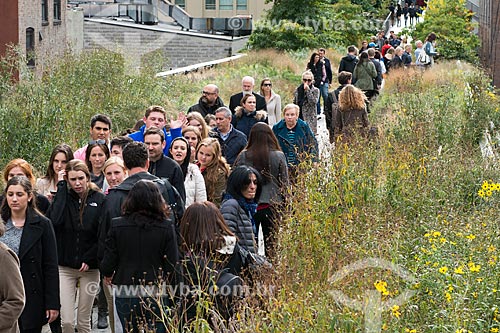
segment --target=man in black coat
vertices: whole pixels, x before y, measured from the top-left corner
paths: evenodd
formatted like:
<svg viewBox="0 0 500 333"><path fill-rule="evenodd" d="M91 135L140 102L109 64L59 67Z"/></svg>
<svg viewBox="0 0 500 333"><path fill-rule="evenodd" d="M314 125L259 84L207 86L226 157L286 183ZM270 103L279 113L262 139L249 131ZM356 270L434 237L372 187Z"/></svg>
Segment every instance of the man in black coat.
<svg viewBox="0 0 500 333"><path fill-rule="evenodd" d="M160 128L152 127L144 132L144 142L148 149L149 163L148 172L153 175L159 178L167 178L171 185L175 187L184 201L186 197L184 183L184 176L179 164L172 159L164 155L165 145L166 145L164 133Z"/></svg>
<svg viewBox="0 0 500 333"><path fill-rule="evenodd" d="M230 97L230 103L229 108L234 116L236 106L241 106L241 101L245 93L246 94L253 94L256 98L256 110L266 110L266 102L264 97L257 93L253 92L253 89L255 85L255 81L253 77L245 76L242 80L242 92L235 94Z"/></svg>
<svg viewBox="0 0 500 333"><path fill-rule="evenodd" d="M148 172L149 163L148 156L148 151L146 145L141 142L132 142L125 147L123 151L123 156L124 164L128 171L129 176L119 185L109 190L109 192L104 202L103 206L104 215L101 220L99 233L98 256L99 262L103 258L105 246L105 241L113 218L122 216L122 205L129 192L138 181L144 179L156 182L164 199L167 204L175 200L171 198L172 192L168 189L174 187ZM171 215L177 220L181 218L184 212L184 204L179 194L175 207L170 206L172 212Z"/></svg>
<svg viewBox="0 0 500 333"><path fill-rule="evenodd" d="M195 111L200 113L204 118L208 114L215 114L216 110L224 105L223 101L219 96L219 91L218 87L214 84L208 84L203 88L202 95L199 100L197 104L193 105L188 109L188 113Z"/></svg>
<svg viewBox="0 0 500 333"><path fill-rule="evenodd" d="M338 73L345 71L352 73L354 72L354 69L357 63L358 63L358 59L357 55L358 51L356 47L354 45L352 45L347 48L348 54L342 58L340 63L339 66Z"/></svg>

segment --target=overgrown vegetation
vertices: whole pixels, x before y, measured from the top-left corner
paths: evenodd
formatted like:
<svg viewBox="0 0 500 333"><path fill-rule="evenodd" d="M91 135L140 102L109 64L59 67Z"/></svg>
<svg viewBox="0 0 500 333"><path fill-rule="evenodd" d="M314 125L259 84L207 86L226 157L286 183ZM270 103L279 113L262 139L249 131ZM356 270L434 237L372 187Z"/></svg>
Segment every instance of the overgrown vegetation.
<svg viewBox="0 0 500 333"><path fill-rule="evenodd" d="M386 305L381 317L382 330L388 332L495 332L499 327L499 265L500 231L498 227L499 201L498 192L483 187L485 182L498 183L498 166L495 160L483 160L478 144L486 128L492 123L498 128L500 120L499 104L486 76L470 65L451 63L440 63L426 72L410 71L393 72L387 79L384 91L372 108L369 120L379 128L380 137L368 144L345 146L339 144L316 168L306 168L291 192L290 204L281 224L278 256L274 259L275 275L262 282L264 294L255 293L247 298L230 327L240 332L363 332L366 313L349 307L331 296L330 291L339 290L352 299L360 302L370 295L378 295L382 302L390 301L407 290L417 292L403 303ZM284 104L290 102L309 53L281 53L266 51L250 54L241 60L205 72L154 80L149 74L130 75L125 72L121 57L105 52L83 54L79 57L68 56L48 69L41 79L27 78L16 85L5 83L0 103L0 135L1 166L14 157L23 157L41 170L45 168L52 148L56 143L67 142L76 148L88 138L88 122L93 113L102 112L112 116L114 134L132 126L148 105L155 103L165 105L172 115L197 102L203 85L213 81L220 87L223 100L227 102L231 93L240 90L241 76L270 77ZM348 265L368 258L379 258L398 265L414 277L410 282L387 268L368 267L351 271L343 279L332 281L330 277ZM210 327L201 320L196 330L210 332ZM335 69L339 55L328 52Z"/></svg>
<svg viewBox="0 0 500 333"><path fill-rule="evenodd" d="M323 159L320 166L303 173L293 191L290 214L285 217L280 235L280 247L275 284L278 291L264 306L254 307L245 318L245 332L364 332L367 324L366 317L371 309L356 309L330 294L332 290L340 291L359 304L379 299L383 307L380 326L386 332L496 332L499 327L499 261L500 232L497 219L499 200L490 183L498 181L498 165L482 157L478 142L489 122L499 123L499 103L484 74L470 66L457 67L455 63L445 63L423 73L410 71L394 72L389 76L383 93L373 107L371 123L379 127L380 135L378 140L346 146L339 143L328 159ZM404 278L394 269L366 264L368 257L392 263L412 276ZM359 263L361 268L351 268L341 280L330 278L353 263ZM415 292L403 302L387 303L406 292Z"/></svg>

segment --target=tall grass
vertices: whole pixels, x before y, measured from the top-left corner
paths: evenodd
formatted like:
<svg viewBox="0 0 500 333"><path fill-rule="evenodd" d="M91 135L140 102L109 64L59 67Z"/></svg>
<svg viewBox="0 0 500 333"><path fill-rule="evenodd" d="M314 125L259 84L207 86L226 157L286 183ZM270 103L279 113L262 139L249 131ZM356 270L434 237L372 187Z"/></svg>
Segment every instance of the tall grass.
<svg viewBox="0 0 500 333"><path fill-rule="evenodd" d="M277 256L273 261L276 273L262 282L270 293L249 295L229 327L241 332L364 332L364 313L336 301L329 292L333 289L341 291L354 300L363 300L367 290L379 290L382 302L392 299L406 290L417 291L406 303L382 312L383 331L391 332L496 332L500 318L498 307L500 231L498 227L499 199L496 192L483 198L477 194L484 181L498 182L497 163L483 159L478 145L486 128L500 125L498 100L486 76L479 70L466 64L442 63L424 72L409 70L391 73L386 81L384 91L371 108L370 122L379 128L379 137L367 143L363 141L348 145L338 144L331 154L313 167L307 164L291 191L290 202L282 215ZM308 58L308 52L291 53L251 52L243 59L207 71L157 80L146 71L140 75L126 74L121 57L105 52L84 54L77 58L68 56L48 69L42 79L28 79L14 86L2 81L0 108L0 165L15 157L23 157L43 171L52 148L56 143L67 142L76 148L87 140L90 117L98 111L112 116L114 134L132 126L150 104L164 104L172 116L196 103L205 84L214 83L219 86L223 100L241 89L241 77L251 75L258 81L268 76L285 104L290 102ZM371 257L380 258L401 266L417 279L410 283L390 270L372 267L354 271L339 281L331 282L330 277L351 263ZM334 69L342 55L330 50L329 54ZM200 322L205 332L211 330Z"/></svg>
<svg viewBox="0 0 500 333"><path fill-rule="evenodd" d="M274 281L278 291L265 307L253 308L254 316L245 317L245 332L288 331L311 332L364 332L364 313L337 302L328 292L333 289L340 290L353 299L363 301L367 290L375 290L376 281L387 282L386 293L380 295L383 301L389 301L406 290L416 291L416 295L400 306L387 309L382 315L382 330L392 332L494 332L498 327L499 281L498 249L500 245L500 233L497 219L499 199L492 196L485 200L476 195L484 180L498 180L498 172L488 161L484 161L478 145L481 135L490 122L498 124L498 102L487 83L487 78L478 70L466 65L459 69L452 63L446 63L423 73L410 70L392 73L387 80L384 92L374 104L370 119L382 132L379 138L371 142L337 146L330 159L302 174L294 188L289 211L281 227L277 266L277 277ZM389 270L371 267L356 271L332 285L329 278L347 265L368 258L381 258L401 266L416 278L416 283L406 281Z"/></svg>

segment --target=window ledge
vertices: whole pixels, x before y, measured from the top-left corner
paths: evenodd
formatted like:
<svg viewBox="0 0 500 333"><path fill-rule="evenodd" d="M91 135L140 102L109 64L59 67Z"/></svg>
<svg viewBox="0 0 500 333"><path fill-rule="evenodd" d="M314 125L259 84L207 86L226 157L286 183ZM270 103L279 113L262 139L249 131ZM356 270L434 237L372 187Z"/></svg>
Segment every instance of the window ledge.
<svg viewBox="0 0 500 333"><path fill-rule="evenodd" d="M42 21L42 26L48 26L49 24L49 22L45 20Z"/></svg>
<svg viewBox="0 0 500 333"><path fill-rule="evenodd" d="M62 21L60 20L56 20L56 18L53 22L53 24L54 26L61 25Z"/></svg>

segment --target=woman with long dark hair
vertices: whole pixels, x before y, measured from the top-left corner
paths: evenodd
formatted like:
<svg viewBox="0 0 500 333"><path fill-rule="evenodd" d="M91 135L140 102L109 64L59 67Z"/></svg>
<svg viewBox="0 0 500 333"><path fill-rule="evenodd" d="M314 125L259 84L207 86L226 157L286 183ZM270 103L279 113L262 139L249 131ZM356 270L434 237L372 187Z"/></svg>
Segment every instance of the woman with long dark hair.
<svg viewBox="0 0 500 333"><path fill-rule="evenodd" d="M264 124L256 124L251 130L247 146L240 154L235 162L235 166L240 165L245 165L253 167L259 172L262 177L262 192L258 201L257 211L254 216L257 232L261 224L264 237L266 253L271 254L274 247L275 233L277 229L277 210L284 201L287 186L289 182L288 177L288 171L286 158L281 149L276 137L271 129Z"/></svg>
<svg viewBox="0 0 500 333"><path fill-rule="evenodd" d="M257 254L257 241L256 243L257 231L254 216L257 210L257 203L262 191L262 181L259 172L253 168L248 166L240 165L233 170L228 178L226 190L220 210L229 228L239 239L238 244L250 253Z"/></svg>
<svg viewBox="0 0 500 333"><path fill-rule="evenodd" d="M221 213L213 203L206 201L193 203L186 211L181 221L180 226L181 241L180 242L183 259L185 281L190 285L199 288L209 294L210 290L214 290L213 285L215 284L219 287L229 288L231 292L235 291L235 286L241 284L241 280L238 276L241 272L243 264L236 237L228 227ZM228 297L218 297L214 294L210 294L212 302L204 303L214 305L219 314L227 319L232 314L232 295L223 295ZM188 321L196 316L197 312L196 299L188 296L185 300L185 320Z"/></svg>
<svg viewBox="0 0 500 333"><path fill-rule="evenodd" d="M313 52L307 65L306 71L307 70L311 71L314 77L314 86L319 89L323 86L327 79L327 76L325 64L323 60L321 60L319 53ZM320 104L319 99L316 105L316 109L318 116L320 113Z"/></svg>
<svg viewBox="0 0 500 333"><path fill-rule="evenodd" d="M91 182L98 186L103 192L106 192L109 186L107 182L103 171L103 167L106 161L110 156L110 152L108 147L105 143L101 143L97 143L89 144L87 148L85 158L85 162L90 172Z"/></svg>
<svg viewBox="0 0 500 333"><path fill-rule="evenodd" d="M58 272L56 242L51 222L37 211L31 182L25 176L15 176L8 181L4 192L5 198L2 204L0 214L5 224L6 232L0 239L4 243L18 255L20 262L20 268L25 290L26 299L24 309L19 320L20 332L41 332L42 326L55 320L59 313L60 304L59 293L59 277ZM2 274L8 274L2 266Z"/></svg>
<svg viewBox="0 0 500 333"><path fill-rule="evenodd" d="M36 188L39 193L47 197L51 201L57 190L58 176L58 172L65 169L66 165L69 161L74 159L73 151L69 145L63 143L55 146L51 154L45 176L43 178L39 178L36 183Z"/></svg>
<svg viewBox="0 0 500 333"><path fill-rule="evenodd" d="M74 333L75 305L75 299L79 288L77 319L78 333L90 333L90 318L93 301L97 291L91 287L99 284L99 274L97 258L98 232L100 217L104 214L102 205L105 196L95 184L91 182L91 175L85 163L79 160L72 160L66 166L65 170L61 170L58 174L58 188L52 204L46 215L51 219L55 229L57 241L59 269L61 292L61 320L63 333Z"/></svg>
<svg viewBox="0 0 500 333"><path fill-rule="evenodd" d="M123 213L122 217L114 218L106 241L106 247L100 268L107 284L112 283L115 287L115 309L124 332L129 331L138 332L138 326L142 322L145 331L165 332L165 326L155 319L161 318L161 312L164 305L171 305L171 301L168 295L161 299L152 298L150 294L140 294L145 290L140 286L158 286L161 282L165 282L167 286L174 286L179 280L179 275L175 268L179 260L178 244L174 224L169 218L169 211L156 184L148 180L139 180L130 190L122 208ZM125 288L133 285L137 288ZM137 293L126 293L131 290ZM152 302L150 306L144 305Z"/></svg>
<svg viewBox="0 0 500 333"><path fill-rule="evenodd" d="M177 162L180 166L184 176L184 183L186 194L185 208L195 202L203 202L207 200L207 197L204 178L196 164L190 163L191 148L187 140L183 137L178 137L173 139L170 147L168 156Z"/></svg>

